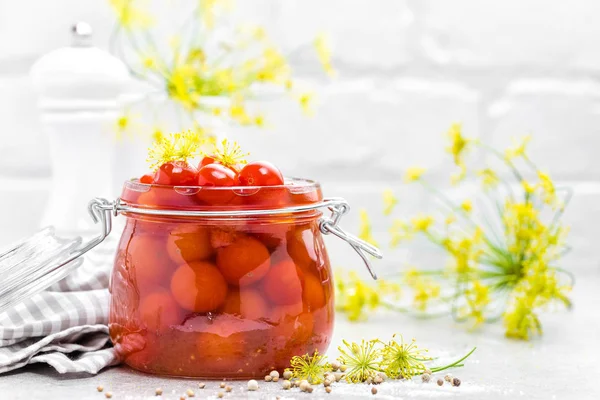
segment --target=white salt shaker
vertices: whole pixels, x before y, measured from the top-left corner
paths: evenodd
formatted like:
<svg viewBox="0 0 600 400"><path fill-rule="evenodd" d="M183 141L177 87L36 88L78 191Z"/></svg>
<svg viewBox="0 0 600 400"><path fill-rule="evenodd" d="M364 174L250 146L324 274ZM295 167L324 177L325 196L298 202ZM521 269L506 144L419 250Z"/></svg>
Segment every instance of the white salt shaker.
<svg viewBox="0 0 600 400"><path fill-rule="evenodd" d="M49 138L53 179L49 202L43 218L42 226L53 225L59 235L67 237L94 235L99 230L90 220L87 209L90 199L100 196L114 199L120 193L112 193L118 185L114 184L114 157L117 144L115 126L120 111L118 99L128 83L130 78L126 67L120 60L92 45L92 29L87 23L79 22L72 27L72 42L70 46L54 50L38 59L31 69L31 77L38 94L42 128Z"/></svg>

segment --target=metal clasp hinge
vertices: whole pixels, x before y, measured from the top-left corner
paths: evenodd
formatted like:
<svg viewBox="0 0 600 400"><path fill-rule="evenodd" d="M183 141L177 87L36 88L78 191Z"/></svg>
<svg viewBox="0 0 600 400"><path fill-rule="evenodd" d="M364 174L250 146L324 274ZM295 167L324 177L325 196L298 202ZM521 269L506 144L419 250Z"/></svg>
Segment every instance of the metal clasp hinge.
<svg viewBox="0 0 600 400"><path fill-rule="evenodd" d="M324 201L332 203L326 207L331 211L331 216L328 218L325 217L321 218L320 229L323 234L333 234L346 242L357 252L364 262L367 269L374 280L376 280L377 276L372 268L368 255L370 255L378 259L382 259L383 255L378 248L363 240L345 231L339 226L339 222L343 216L349 212L350 208L348 204L344 199L338 198L331 198Z"/></svg>

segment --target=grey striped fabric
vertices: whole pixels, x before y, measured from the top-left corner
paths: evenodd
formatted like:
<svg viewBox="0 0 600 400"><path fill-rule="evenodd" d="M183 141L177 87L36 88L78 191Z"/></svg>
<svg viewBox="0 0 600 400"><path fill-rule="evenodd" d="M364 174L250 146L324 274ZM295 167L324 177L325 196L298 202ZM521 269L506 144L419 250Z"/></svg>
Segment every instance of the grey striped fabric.
<svg viewBox="0 0 600 400"><path fill-rule="evenodd" d="M118 363L119 359L110 344L108 333L108 321L109 299L108 285L111 266L106 260L93 260L88 258L75 272L45 291L30 298L7 311L0 314L0 373L7 372L34 363L47 363L61 373L84 372L95 374L103 368Z"/></svg>

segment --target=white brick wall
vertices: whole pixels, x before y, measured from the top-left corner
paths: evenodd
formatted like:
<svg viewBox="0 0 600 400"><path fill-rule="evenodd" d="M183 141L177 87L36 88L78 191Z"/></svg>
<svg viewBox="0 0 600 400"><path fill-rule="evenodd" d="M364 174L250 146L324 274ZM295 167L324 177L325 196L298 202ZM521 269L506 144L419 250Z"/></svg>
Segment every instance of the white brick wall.
<svg viewBox="0 0 600 400"><path fill-rule="evenodd" d="M365 207L378 213L381 189L399 184L403 169L415 163L431 169L434 177L446 176L448 164L442 151L441 135L452 121L463 121L466 132L499 146L508 143L511 136L534 133L533 158L563 183L573 185L578 193L566 217L573 224L572 233L575 250L569 259L576 265L597 268L600 257L593 251L600 223L600 186L594 183L600 176L600 157L596 156L600 130L598 70L600 66L600 3L594 0L508 0L500 2L473 0L239 0L242 14L265 24L291 57L298 72L319 91L319 107L314 118L306 119L290 103L263 100L274 129L259 132L234 129L229 133L240 140L256 157L270 158L289 174L313 177L323 181L328 195L345 195L356 208ZM95 26L97 44L106 48L112 19L105 1L58 0L53 2L0 0L0 171L11 171L6 182L17 172L38 176L48 175L46 140L39 134L33 97L26 75L32 61L44 52L68 42L68 24L81 18ZM305 40L322 31L329 32L335 50L334 61L339 71L338 79L326 83ZM416 209L428 200L421 195L403 188L401 213ZM352 256L343 245L330 241L336 264L351 264ZM36 216L21 221L19 234L35 229ZM375 217L377 234L384 242L387 228L382 217ZM385 263L391 267L407 255L400 250ZM346 221L351 230L357 227L356 213ZM17 213L0 210L2 221ZM0 243L13 235L4 227ZM172 1L172 8L186 1ZM23 162L36 168L23 169Z"/></svg>

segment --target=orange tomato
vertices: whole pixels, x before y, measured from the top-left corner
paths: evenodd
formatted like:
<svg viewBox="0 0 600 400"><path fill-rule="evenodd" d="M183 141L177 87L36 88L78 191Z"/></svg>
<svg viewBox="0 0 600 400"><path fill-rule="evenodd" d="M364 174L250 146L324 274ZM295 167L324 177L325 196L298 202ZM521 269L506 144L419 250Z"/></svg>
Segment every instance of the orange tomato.
<svg viewBox="0 0 600 400"><path fill-rule="evenodd" d="M139 308L139 313L142 323L149 329L156 332L168 329L171 325L175 325L181 322L182 313L179 307L167 290L161 289L148 295L143 298Z"/></svg>
<svg viewBox="0 0 600 400"><path fill-rule="evenodd" d="M149 235L133 234L128 245L127 251L129 255L128 260L132 275L140 288L147 286L154 283L159 285L168 282L173 268L173 262L169 257L165 248L164 238Z"/></svg>
<svg viewBox="0 0 600 400"><path fill-rule="evenodd" d="M258 290L253 288L243 288L239 290L230 290L222 308L222 312L229 314L242 316L242 318L256 320L268 317L268 304Z"/></svg>
<svg viewBox="0 0 600 400"><path fill-rule="evenodd" d="M258 240L250 237L240 237L230 245L219 249L217 253L217 264L227 282L233 285L244 286L249 285L258 281L268 273L270 265L270 254L266 247Z"/></svg>
<svg viewBox="0 0 600 400"><path fill-rule="evenodd" d="M322 282L314 275L311 273L306 273L304 276L304 285L302 297L305 304L310 311L315 310L320 308L324 306L326 301L325 294Z"/></svg>
<svg viewBox="0 0 600 400"><path fill-rule="evenodd" d="M171 291L174 298L181 307L187 310L201 313L217 309L224 301L227 295L228 287L221 273L212 263L199 261L181 265L175 272L171 280Z"/></svg>
<svg viewBox="0 0 600 400"><path fill-rule="evenodd" d="M289 305L294 304L302 299L302 292L304 276L303 272L293 261L285 260L271 267L268 273L263 280L263 289L268 299L272 302L279 305Z"/></svg>
<svg viewBox="0 0 600 400"><path fill-rule="evenodd" d="M205 260L213 256L214 250L210 242L210 232L208 228L193 224L182 224L170 232L167 241L167 251L172 260L180 264L184 262L189 262Z"/></svg>
<svg viewBox="0 0 600 400"><path fill-rule="evenodd" d="M315 251L315 236L313 232L313 227L315 224L310 223L308 224L304 224L297 226L295 230L291 230L288 234L287 249L290 256L297 264L305 268L313 266L317 261L317 255Z"/></svg>

